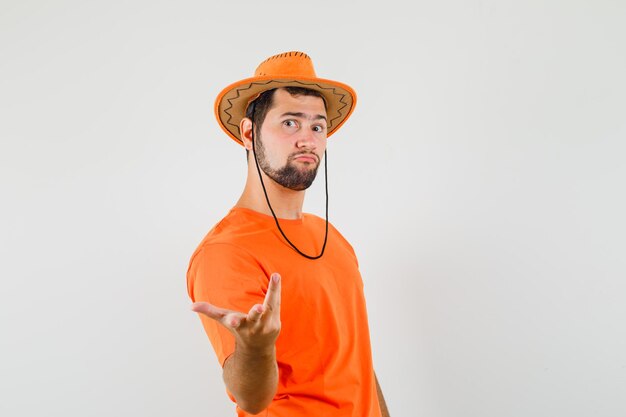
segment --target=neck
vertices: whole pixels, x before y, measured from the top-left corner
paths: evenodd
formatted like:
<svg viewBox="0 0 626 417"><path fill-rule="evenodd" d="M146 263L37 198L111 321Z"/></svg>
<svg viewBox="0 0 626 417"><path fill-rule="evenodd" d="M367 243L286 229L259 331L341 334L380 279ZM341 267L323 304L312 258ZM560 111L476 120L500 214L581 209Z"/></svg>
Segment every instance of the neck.
<svg viewBox="0 0 626 417"><path fill-rule="evenodd" d="M297 191L286 188L277 183L270 178L262 171L263 180L268 196L276 217L286 219L298 219L302 218L302 209L305 195L305 191ZM250 209L271 216L272 214L268 206L258 174L253 161L248 164L248 174L246 183L244 190L235 207L241 207Z"/></svg>

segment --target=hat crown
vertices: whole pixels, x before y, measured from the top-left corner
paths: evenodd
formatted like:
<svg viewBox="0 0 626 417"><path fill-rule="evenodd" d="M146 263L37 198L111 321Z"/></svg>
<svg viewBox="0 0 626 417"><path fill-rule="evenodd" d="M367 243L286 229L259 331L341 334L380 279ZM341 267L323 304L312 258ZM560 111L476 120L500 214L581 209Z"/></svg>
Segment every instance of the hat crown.
<svg viewBox="0 0 626 417"><path fill-rule="evenodd" d="M316 75L311 58L306 53L295 51L273 55L261 63L257 68L255 72L255 77L263 77L267 76L278 77L295 77L316 78Z"/></svg>

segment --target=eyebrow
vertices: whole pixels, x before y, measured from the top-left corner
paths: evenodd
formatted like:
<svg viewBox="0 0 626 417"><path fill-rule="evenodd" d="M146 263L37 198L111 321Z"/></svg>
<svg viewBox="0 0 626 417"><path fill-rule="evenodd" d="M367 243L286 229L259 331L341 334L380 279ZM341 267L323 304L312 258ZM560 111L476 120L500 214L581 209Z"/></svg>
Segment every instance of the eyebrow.
<svg viewBox="0 0 626 417"><path fill-rule="evenodd" d="M289 116L301 118L305 119L309 119L309 117L307 114L300 112L286 112L281 115L281 117ZM314 120L322 120L327 121L327 118L323 115L319 114L311 118Z"/></svg>

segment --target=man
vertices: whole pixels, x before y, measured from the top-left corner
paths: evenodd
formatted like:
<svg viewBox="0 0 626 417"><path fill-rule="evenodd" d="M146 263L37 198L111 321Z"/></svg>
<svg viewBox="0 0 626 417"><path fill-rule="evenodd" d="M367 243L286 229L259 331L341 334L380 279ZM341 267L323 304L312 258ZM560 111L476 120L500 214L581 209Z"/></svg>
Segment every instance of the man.
<svg viewBox="0 0 626 417"><path fill-rule="evenodd" d="M373 369L363 286L356 257L351 246L327 220L302 212L305 190L312 184L325 153L327 138L345 122L354 109L356 95L348 85L316 77L310 57L300 52L288 52L268 58L257 69L254 77L237 82L224 89L216 99L215 112L222 129L247 150L248 175L244 191L232 210L208 234L192 256L187 276L189 297L195 302L191 310L198 312L223 369L223 377L229 396L237 405L238 416L261 415L274 417L319 416L384 417L389 415Z"/></svg>

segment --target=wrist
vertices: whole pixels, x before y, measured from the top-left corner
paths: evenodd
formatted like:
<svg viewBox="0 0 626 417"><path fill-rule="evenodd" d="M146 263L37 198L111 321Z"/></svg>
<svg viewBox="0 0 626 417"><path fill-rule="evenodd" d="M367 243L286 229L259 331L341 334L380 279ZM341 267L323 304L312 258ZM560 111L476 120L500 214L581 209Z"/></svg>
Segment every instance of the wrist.
<svg viewBox="0 0 626 417"><path fill-rule="evenodd" d="M254 359L259 360L265 359L266 360L275 359L276 355L276 351L274 343L268 346L258 345L251 345L240 342L237 342L235 348L238 354L243 358L250 360Z"/></svg>

